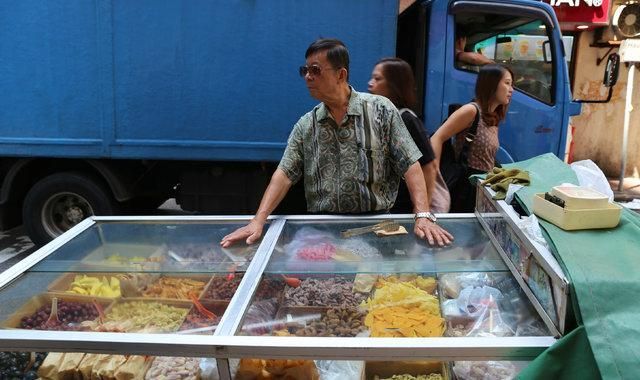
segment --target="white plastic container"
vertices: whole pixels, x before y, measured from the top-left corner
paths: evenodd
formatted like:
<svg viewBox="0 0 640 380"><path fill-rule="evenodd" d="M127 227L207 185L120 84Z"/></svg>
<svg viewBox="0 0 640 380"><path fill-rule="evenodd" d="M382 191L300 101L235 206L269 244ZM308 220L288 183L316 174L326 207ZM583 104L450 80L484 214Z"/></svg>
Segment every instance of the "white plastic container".
<svg viewBox="0 0 640 380"><path fill-rule="evenodd" d="M551 194L565 201L565 208L574 210L577 209L595 209L606 208L609 201L608 196L590 188L575 186L577 187L565 186L556 186L551 189Z"/></svg>
<svg viewBox="0 0 640 380"><path fill-rule="evenodd" d="M585 209L571 209L565 206L564 208L546 200L543 193L539 193L534 196L533 203L533 210L536 215L544 219L565 230L600 229L616 227L619 223L622 207L614 203L605 202L604 207Z"/></svg>

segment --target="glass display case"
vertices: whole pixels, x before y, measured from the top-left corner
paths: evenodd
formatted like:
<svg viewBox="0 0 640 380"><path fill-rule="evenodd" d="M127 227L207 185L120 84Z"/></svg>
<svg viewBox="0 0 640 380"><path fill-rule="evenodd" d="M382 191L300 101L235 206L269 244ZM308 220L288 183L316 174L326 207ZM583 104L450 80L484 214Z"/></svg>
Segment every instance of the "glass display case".
<svg viewBox="0 0 640 380"><path fill-rule="evenodd" d="M45 370L78 372L91 365L154 378L166 371L189 368L203 378L355 378L386 378L396 375L429 376L433 378L474 378L472 373L515 373L553 343L560 332L560 313L550 314L561 302L553 296L553 280L548 280L552 303L542 298L548 290L535 290L530 284L545 284L544 280L528 281L533 272L518 270L495 235L499 228L507 228L512 222L495 227L491 221L511 218L504 211L484 209L477 214L442 214L437 222L454 235L456 240L448 247L431 247L414 236L412 215L344 216L294 216L270 218L259 243L251 246L241 243L225 250L218 244L222 237L249 221L249 217L174 216L170 217L94 217L85 221L0 275L0 351L51 351ZM551 266L537 250L534 257L543 274ZM524 235L520 235L529 248L535 249ZM165 356L202 359L174 359Z"/></svg>

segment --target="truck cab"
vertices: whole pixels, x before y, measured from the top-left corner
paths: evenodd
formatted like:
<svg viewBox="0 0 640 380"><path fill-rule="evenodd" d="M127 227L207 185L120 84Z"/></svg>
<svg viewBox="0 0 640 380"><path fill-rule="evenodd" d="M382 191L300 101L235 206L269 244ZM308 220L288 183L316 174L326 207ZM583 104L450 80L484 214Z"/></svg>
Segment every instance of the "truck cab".
<svg viewBox="0 0 640 380"><path fill-rule="evenodd" d="M563 38L553 11L547 3L523 0L494 1L455 0L451 1L429 1L414 3L399 19L397 51L399 56L412 63L419 81L425 125L429 132L434 132L454 109L472 100L479 66L456 60L456 40L461 37L467 38L464 50L478 53L495 62L509 66L514 72L514 92L506 119L500 126L500 147L496 158L498 162L505 163L522 160L544 153L551 152L562 158L565 150L569 117L580 113L580 104L572 102L564 44L572 43L571 37Z"/></svg>

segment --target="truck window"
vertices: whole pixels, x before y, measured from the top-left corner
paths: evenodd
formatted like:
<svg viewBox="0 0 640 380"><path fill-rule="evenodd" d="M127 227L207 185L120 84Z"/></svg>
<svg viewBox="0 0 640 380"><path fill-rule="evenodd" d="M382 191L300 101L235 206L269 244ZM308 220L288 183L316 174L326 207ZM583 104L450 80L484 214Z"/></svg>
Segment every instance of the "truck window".
<svg viewBox="0 0 640 380"><path fill-rule="evenodd" d="M529 18L508 16L489 17L485 14L475 15L475 17L465 13L456 16L457 30L465 31L466 37L464 51L480 54L490 60L510 66L515 74L514 87L524 93L548 104L553 104L554 70L554 58L546 26L539 20ZM478 71L480 66L456 60L456 68L469 71Z"/></svg>

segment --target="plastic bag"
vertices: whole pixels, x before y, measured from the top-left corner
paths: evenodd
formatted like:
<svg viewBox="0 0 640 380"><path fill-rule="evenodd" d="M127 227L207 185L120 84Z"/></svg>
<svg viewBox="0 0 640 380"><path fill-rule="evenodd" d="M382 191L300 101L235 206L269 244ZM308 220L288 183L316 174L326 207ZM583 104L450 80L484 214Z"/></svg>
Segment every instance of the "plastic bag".
<svg viewBox="0 0 640 380"><path fill-rule="evenodd" d="M315 361L321 380L328 380L356 379L360 378L361 373L364 366L364 362L360 361L327 360L319 360Z"/></svg>
<svg viewBox="0 0 640 380"><path fill-rule="evenodd" d="M479 286L490 285L493 283L493 279L486 273L482 272L475 272L473 273L449 273L439 276L438 280L445 294L449 298L458 298L461 289L471 286Z"/></svg>
<svg viewBox="0 0 640 380"><path fill-rule="evenodd" d="M487 307L492 305L495 306L496 302L502 300L503 296L499 289L488 286L475 287L471 286L465 288L461 291L457 300L457 304L460 310L472 317L477 317L481 315Z"/></svg>
<svg viewBox="0 0 640 380"><path fill-rule="evenodd" d="M479 314L477 320L468 332L467 336L496 337L512 336L515 334L512 328L505 322L501 313L491 293L490 292L488 299L483 299L483 300L479 307Z"/></svg>
<svg viewBox="0 0 640 380"><path fill-rule="evenodd" d="M355 239L351 238L339 243L338 247L342 250L347 251L361 258L377 258L381 257L380 251L375 247L372 246L361 239Z"/></svg>
<svg viewBox="0 0 640 380"><path fill-rule="evenodd" d="M303 227L296 232L291 242L285 246L285 251L288 255L301 260L326 260L331 258L332 254L335 254L335 238L331 233L311 227Z"/></svg>
<svg viewBox="0 0 640 380"><path fill-rule="evenodd" d="M199 363L200 371L200 380L219 380L219 376L217 366L217 362L215 358L202 358Z"/></svg>
<svg viewBox="0 0 640 380"><path fill-rule="evenodd" d="M532 317L525 321L519 323L516 329L515 336L544 336L549 335L549 331L543 323L537 319Z"/></svg>
<svg viewBox="0 0 640 380"><path fill-rule="evenodd" d="M531 239L536 242L548 249L549 248L547 242L542 233L539 223L538 219L535 214L531 214L529 217L525 217L516 222L517 226Z"/></svg>
<svg viewBox="0 0 640 380"><path fill-rule="evenodd" d="M606 177L599 167L591 160L582 160L570 164L578 179L580 186L587 187L597 191L609 197L609 201L614 201L614 194Z"/></svg>
<svg viewBox="0 0 640 380"><path fill-rule="evenodd" d="M243 333L247 333L253 335L262 335L270 333L273 328L277 326L273 322L277 312L278 300L274 298L257 301L253 303L247 312L242 329Z"/></svg>
<svg viewBox="0 0 640 380"><path fill-rule="evenodd" d="M514 196L517 191L524 187L523 185L515 184L509 184L507 192L505 198L505 202L510 205L512 201Z"/></svg>
<svg viewBox="0 0 640 380"><path fill-rule="evenodd" d="M505 361L458 361L454 363L453 370L458 379L463 380L509 380L515 378L518 372L517 368L511 362Z"/></svg>

